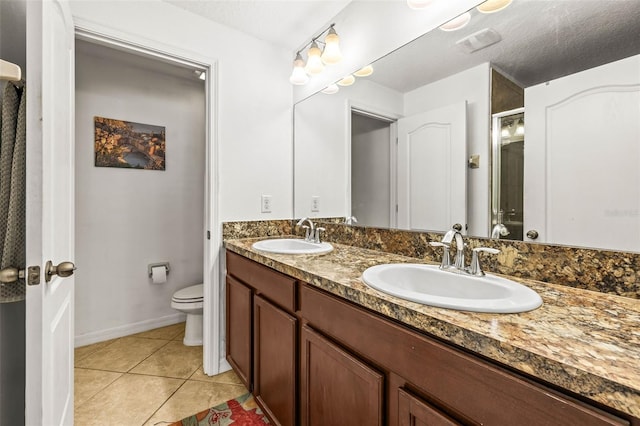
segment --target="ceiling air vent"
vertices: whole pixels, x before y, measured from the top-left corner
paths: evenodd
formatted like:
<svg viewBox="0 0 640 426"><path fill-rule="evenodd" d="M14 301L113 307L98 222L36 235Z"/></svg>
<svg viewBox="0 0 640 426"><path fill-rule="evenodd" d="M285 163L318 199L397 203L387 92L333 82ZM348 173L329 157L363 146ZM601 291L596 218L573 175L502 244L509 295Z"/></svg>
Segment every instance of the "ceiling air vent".
<svg viewBox="0 0 640 426"><path fill-rule="evenodd" d="M472 53L487 47L501 41L501 35L491 28L485 28L466 37L456 42L456 44L464 53Z"/></svg>

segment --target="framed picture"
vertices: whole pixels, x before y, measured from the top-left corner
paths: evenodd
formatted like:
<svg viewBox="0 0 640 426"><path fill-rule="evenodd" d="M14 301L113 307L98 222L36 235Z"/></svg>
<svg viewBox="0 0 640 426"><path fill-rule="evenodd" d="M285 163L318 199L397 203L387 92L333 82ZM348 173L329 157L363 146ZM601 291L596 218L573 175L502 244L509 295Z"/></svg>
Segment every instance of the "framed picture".
<svg viewBox="0 0 640 426"><path fill-rule="evenodd" d="M165 127L100 117L95 116L94 120L95 136L95 167L102 167L131 168L150 170L165 170Z"/></svg>

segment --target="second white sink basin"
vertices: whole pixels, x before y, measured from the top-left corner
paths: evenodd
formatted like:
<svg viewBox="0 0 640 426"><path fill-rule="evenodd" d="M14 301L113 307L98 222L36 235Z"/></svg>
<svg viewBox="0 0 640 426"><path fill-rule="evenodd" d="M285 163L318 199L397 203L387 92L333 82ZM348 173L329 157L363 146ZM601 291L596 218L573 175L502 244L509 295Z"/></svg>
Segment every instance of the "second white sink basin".
<svg viewBox="0 0 640 426"><path fill-rule="evenodd" d="M319 243L314 243L306 241L302 239L288 239L273 239L258 241L251 246L255 249L266 252L282 254L320 254L327 253L333 250L333 246L329 243L325 242Z"/></svg>
<svg viewBox="0 0 640 426"><path fill-rule="evenodd" d="M478 277L454 273L441 270L438 266L421 264L383 264L366 269L362 276L363 281L372 288L397 297L415 302L433 306L467 311L495 313L518 313L535 309L542 305L542 300L536 292L525 286L510 280L495 276L489 275Z"/></svg>

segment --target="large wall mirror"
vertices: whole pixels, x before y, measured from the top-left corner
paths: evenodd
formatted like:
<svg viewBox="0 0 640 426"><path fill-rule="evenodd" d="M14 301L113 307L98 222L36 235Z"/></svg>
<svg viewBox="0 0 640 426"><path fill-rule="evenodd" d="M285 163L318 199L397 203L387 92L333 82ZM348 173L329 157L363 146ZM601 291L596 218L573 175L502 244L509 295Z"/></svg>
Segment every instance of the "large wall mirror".
<svg viewBox="0 0 640 426"><path fill-rule="evenodd" d="M358 225L418 230L444 231L459 222L468 235L640 252L640 0L593 1L589 0L514 0L506 9L488 15L472 8L468 24L457 31L434 30L373 63L373 74L356 78L354 83L316 94L294 105L294 217L357 217Z"/></svg>

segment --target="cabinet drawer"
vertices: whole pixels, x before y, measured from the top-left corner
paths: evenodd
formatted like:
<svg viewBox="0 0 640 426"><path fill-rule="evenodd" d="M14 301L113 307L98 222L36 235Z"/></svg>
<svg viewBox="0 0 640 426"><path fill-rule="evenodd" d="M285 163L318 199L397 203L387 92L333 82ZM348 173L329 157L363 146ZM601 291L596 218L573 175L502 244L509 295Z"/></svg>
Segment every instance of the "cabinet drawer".
<svg viewBox="0 0 640 426"><path fill-rule="evenodd" d="M227 251L226 261L227 273L231 275L253 288L255 292L290 312L296 312L296 280L288 276L284 275L269 268L232 252Z"/></svg>
<svg viewBox="0 0 640 426"><path fill-rule="evenodd" d="M339 341L356 352L400 376L409 377L414 384L435 400L440 401L448 413L456 413L462 418L471 418L481 424L490 425L522 424L526 420L526 425L625 425L627 421L613 416L517 375L497 366L414 331L408 329L304 284L300 291L300 307L304 318L313 326Z"/></svg>

